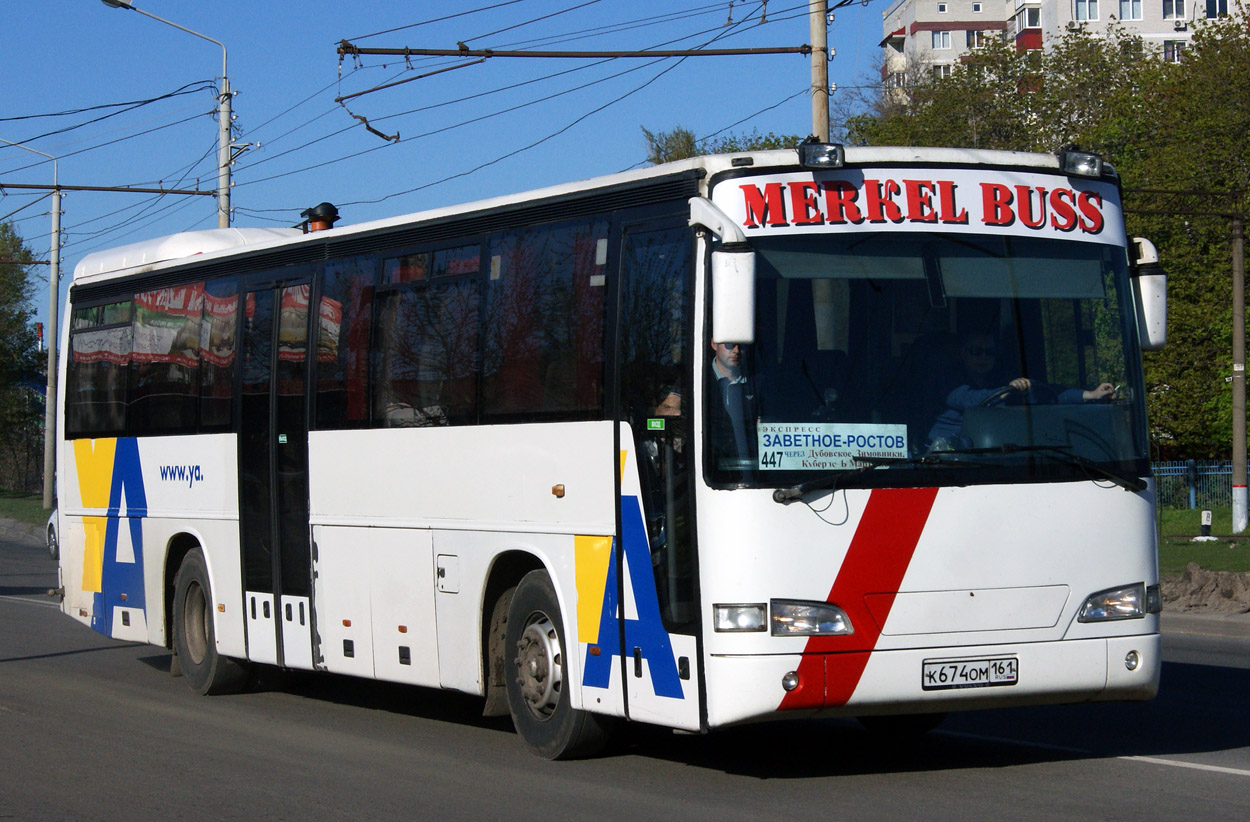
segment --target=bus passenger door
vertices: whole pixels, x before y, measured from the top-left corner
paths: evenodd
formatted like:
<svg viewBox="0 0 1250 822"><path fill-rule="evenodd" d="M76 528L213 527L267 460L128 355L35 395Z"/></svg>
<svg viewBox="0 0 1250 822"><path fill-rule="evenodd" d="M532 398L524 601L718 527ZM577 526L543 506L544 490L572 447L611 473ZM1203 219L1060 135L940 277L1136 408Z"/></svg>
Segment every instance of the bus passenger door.
<svg viewBox="0 0 1250 822"><path fill-rule="evenodd" d="M699 614L696 596L691 475L694 450L689 438L692 293L691 236L684 214L675 219L625 225L622 237L617 345L619 458L618 465L619 537L615 545L614 568L626 569L619 582L623 677L626 686L627 714L629 718L697 731L701 721L697 630Z"/></svg>
<svg viewBox="0 0 1250 822"><path fill-rule="evenodd" d="M307 359L310 284L305 271L303 276L261 283L246 283L243 290L242 351L239 439L240 520L248 648L251 660L294 668L313 669L313 660L308 486Z"/></svg>

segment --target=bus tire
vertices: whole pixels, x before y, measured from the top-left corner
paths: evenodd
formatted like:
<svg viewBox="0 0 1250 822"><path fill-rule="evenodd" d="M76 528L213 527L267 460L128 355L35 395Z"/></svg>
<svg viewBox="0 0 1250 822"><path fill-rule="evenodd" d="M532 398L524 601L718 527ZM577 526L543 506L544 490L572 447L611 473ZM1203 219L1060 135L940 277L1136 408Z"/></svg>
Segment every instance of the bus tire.
<svg viewBox="0 0 1250 822"><path fill-rule="evenodd" d="M533 753L547 759L571 759L591 756L602 750L610 736L608 718L573 709L570 703L566 647L563 622L552 582L545 571L537 570L527 574L518 585L509 608L505 632L506 685L509 710L518 734Z"/></svg>
<svg viewBox="0 0 1250 822"><path fill-rule="evenodd" d="M219 654L216 649L214 625L211 608L212 596L205 562L201 550L196 547L186 555L176 575L174 589L173 620L174 647L181 672L192 689L203 695L236 693L244 687L248 678L247 663Z"/></svg>

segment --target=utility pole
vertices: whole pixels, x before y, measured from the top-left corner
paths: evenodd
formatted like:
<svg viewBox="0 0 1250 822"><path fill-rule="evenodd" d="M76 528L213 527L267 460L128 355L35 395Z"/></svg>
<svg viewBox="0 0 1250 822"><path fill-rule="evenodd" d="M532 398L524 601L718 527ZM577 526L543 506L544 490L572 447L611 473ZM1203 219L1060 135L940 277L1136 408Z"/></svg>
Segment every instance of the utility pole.
<svg viewBox="0 0 1250 822"><path fill-rule="evenodd" d="M827 27L828 4L827 0L811 0L809 10L809 20L811 47L811 83L812 133L819 142L828 142L830 138L829 121L829 93Z"/></svg>
<svg viewBox="0 0 1250 822"><path fill-rule="evenodd" d="M55 166L54 167L54 189L52 193L52 200L49 289L49 308L47 320L48 340L46 363L45 424L43 494L43 508L48 511L53 507L55 494L56 443L57 439L56 432L58 385L58 325L59 303L59 274L61 223L61 192L57 184Z"/></svg>
<svg viewBox="0 0 1250 822"><path fill-rule="evenodd" d="M1232 373L1228 379L1232 385L1232 533L1243 533L1250 524L1250 496L1247 485L1246 355L1245 342L1245 287L1244 254L1245 192L1183 191L1155 189L1135 189L1125 194L1145 195L1162 202L1166 207L1162 209L1124 209L1135 213L1171 217L1196 216L1225 218L1231 221L1232 305ZM1226 210L1213 209L1207 204L1222 200L1230 205Z"/></svg>
<svg viewBox="0 0 1250 822"><path fill-rule="evenodd" d="M219 132L218 137L218 228L229 228L231 221L231 166L233 159L231 98L232 94L227 72L227 48L222 42L133 6L131 0L101 0L106 6L135 12L217 45L222 49L222 74L218 105Z"/></svg>
<svg viewBox="0 0 1250 822"><path fill-rule="evenodd" d="M56 447L56 402L58 386L57 336L59 305L59 276L61 219L61 190L59 185L57 157L1 138L0 142L52 159L54 170L52 192L52 221L50 247L48 331L48 342L46 368L43 492L43 506L46 511L53 506L55 479Z"/></svg>
<svg viewBox="0 0 1250 822"><path fill-rule="evenodd" d="M231 169L233 148L231 131L232 123L231 93L229 80L225 73L225 48L223 44L223 73L219 101L218 119L219 123L218 150L218 228L228 228L231 223Z"/></svg>
<svg viewBox="0 0 1250 822"><path fill-rule="evenodd" d="M1240 215L1232 218L1233 332L1233 425L1232 528L1234 533L1243 533L1247 528L1250 509L1247 487L1246 419L1244 239L1244 220Z"/></svg>
<svg viewBox="0 0 1250 822"><path fill-rule="evenodd" d="M52 158L54 165L54 180L51 186L30 184L0 183L0 188L46 190L52 190L52 222L50 247L49 302L47 329L47 378L45 398L45 421L43 507L50 510L54 497L56 454L56 416L58 385L58 344L59 278L61 227L61 199L63 190L196 195L214 195L212 191L92 186L63 186L59 184L56 157L0 138L1 142Z"/></svg>

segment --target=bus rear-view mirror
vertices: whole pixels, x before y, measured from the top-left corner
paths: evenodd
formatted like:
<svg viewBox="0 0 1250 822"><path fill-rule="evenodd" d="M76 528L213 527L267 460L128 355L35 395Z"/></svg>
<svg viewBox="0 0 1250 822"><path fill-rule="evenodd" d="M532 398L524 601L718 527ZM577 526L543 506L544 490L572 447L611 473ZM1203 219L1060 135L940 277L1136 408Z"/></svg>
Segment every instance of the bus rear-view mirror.
<svg viewBox="0 0 1250 822"><path fill-rule="evenodd" d="M1133 249L1135 253L1130 281L1138 328L1140 345L1143 350L1158 350L1163 348L1166 340L1167 294L1166 274L1159 262L1156 248L1148 239L1138 237L1133 239Z"/></svg>

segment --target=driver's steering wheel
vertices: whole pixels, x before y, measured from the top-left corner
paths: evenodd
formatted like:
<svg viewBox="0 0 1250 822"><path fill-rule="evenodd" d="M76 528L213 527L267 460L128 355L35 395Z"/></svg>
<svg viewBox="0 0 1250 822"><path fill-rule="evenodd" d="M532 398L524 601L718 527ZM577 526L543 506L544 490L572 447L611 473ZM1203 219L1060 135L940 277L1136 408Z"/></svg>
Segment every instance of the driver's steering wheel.
<svg viewBox="0 0 1250 822"><path fill-rule="evenodd" d="M1025 402L1036 404L1048 404L1057 402L1058 390L1052 385L1035 380L1030 380L1030 385L1028 389L1022 391L1009 384L996 388L975 407L994 407L1004 403L1015 396L1023 397Z"/></svg>
<svg viewBox="0 0 1250 822"><path fill-rule="evenodd" d="M1004 385L994 389L985 399L977 403L976 407L982 408L995 407L1005 402L1007 398L1013 394L1020 393L1018 389L1011 385Z"/></svg>

